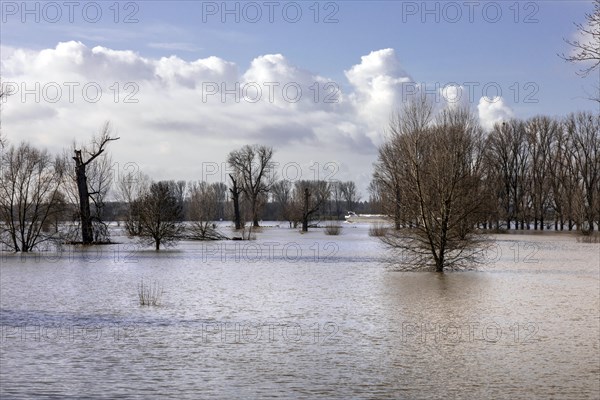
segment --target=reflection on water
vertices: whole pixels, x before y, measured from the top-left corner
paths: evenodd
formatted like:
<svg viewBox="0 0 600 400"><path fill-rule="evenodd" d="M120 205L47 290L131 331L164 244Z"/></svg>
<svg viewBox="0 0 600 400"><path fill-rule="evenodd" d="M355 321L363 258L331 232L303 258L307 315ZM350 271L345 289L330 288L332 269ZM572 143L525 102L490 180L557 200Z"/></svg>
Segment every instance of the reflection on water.
<svg viewBox="0 0 600 400"><path fill-rule="evenodd" d="M287 229L265 228L256 242L211 244L183 243L176 249L159 253L138 249L132 244L85 249L65 249L65 253L21 256L3 255L0 271L0 398L58 397L127 398L246 398L250 397L351 398L598 398L600 394L600 322L600 245L579 244L569 235L497 236L498 246L491 263L480 271L442 274L392 272L386 265L382 244L367 236L368 226L345 227L342 236L332 237L315 230L305 235ZM160 307L139 307L136 286L142 280L160 283L165 290Z"/></svg>

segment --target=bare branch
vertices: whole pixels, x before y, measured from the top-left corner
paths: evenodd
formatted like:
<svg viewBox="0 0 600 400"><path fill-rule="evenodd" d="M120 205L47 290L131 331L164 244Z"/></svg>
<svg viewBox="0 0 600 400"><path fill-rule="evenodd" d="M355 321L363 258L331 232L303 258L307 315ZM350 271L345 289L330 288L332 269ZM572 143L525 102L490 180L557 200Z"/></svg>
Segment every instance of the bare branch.
<svg viewBox="0 0 600 400"><path fill-rule="evenodd" d="M567 55L563 53L558 55L568 62L577 63L583 63L586 65L581 68L578 74L582 76L587 76L592 72L598 69L600 65L600 0L595 0L593 12L585 14L586 23L573 23L577 29L577 35L582 39L562 39L572 47L572 53Z"/></svg>

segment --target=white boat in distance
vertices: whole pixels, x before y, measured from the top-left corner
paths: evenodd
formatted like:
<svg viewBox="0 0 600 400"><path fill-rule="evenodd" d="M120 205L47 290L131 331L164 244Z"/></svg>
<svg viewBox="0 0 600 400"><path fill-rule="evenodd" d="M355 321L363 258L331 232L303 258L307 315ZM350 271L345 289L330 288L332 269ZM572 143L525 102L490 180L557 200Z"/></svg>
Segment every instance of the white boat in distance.
<svg viewBox="0 0 600 400"><path fill-rule="evenodd" d="M380 222L384 223L389 221L389 217L385 215L381 214L357 214L349 210L347 214L344 218L348 223L369 222Z"/></svg>

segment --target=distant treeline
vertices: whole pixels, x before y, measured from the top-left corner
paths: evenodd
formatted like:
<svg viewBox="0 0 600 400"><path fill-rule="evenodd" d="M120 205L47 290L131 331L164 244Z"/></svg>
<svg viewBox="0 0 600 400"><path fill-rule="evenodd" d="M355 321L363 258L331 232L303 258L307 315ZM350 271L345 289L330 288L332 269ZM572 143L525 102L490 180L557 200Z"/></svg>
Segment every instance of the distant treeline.
<svg viewBox="0 0 600 400"><path fill-rule="evenodd" d="M479 202L475 223L484 228L505 229L541 229L594 231L600 224L600 113L580 112L561 118L538 116L526 120L514 119L496 124L488 134L479 128L474 129L472 154L469 163L473 170L471 190ZM407 204L408 192L415 186L407 180L407 164L401 161L407 152L402 150L404 138L416 133L405 127L410 121L395 121L394 130L405 129L405 133L392 133L388 141L380 149L373 180L369 188L372 208L393 216L397 227L419 223L418 204ZM431 150L425 146L415 153L419 158ZM400 142L396 137L404 137ZM453 152L448 148L444 152Z"/></svg>
<svg viewBox="0 0 600 400"><path fill-rule="evenodd" d="M337 204L334 200L328 200L314 219L323 221L330 220L344 220L349 211L359 214L372 214L380 210L377 204L373 204L368 201L359 201L355 202L353 207L349 209L344 201ZM104 203L104 208L102 213L103 217L106 221L126 221L128 213L128 203L121 201L108 201ZM271 221L288 222L283 216L283 208L281 203L274 200L265 203L261 211L261 221ZM211 221L232 221L232 204L230 199L217 203L217 210L209 217ZM189 199L184 202L184 220L188 221L193 220L189 210L190 204ZM77 215L77 209L73 207L70 214Z"/></svg>

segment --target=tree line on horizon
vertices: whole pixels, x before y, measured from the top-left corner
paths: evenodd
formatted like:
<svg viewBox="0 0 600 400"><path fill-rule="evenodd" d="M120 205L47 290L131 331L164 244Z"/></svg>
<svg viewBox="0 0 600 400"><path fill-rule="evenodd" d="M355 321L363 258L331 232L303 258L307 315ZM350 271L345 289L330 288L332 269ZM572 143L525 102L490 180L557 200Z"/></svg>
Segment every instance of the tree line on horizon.
<svg viewBox="0 0 600 400"><path fill-rule="evenodd" d="M197 181L193 182L179 181L165 181L153 182L144 174L126 174L117 184L117 194L125 211L125 225L129 236L147 237L148 244L153 243L158 251L161 244L168 245L181 238L200 240L229 239L216 228L215 221L231 220L238 234L235 238L244 238L244 232L258 227L265 214L265 209L269 209L272 219L288 222L290 229L302 224L302 231L307 231L311 222L326 219L341 219L345 211L359 204L359 196L354 182L314 180L291 181L277 178L273 171L273 149L267 146L247 145L228 154L227 161L233 172L228 175L231 183Z"/></svg>
<svg viewBox="0 0 600 400"><path fill-rule="evenodd" d="M514 119L495 124L490 133L477 137L479 147L476 162L480 171L484 191L480 194L479 201L483 206L478 215L477 226L498 230L519 229L543 230L547 229L590 232L600 225L600 117L590 112L579 112L560 118L537 116L526 120ZM370 199L376 208L393 217L395 228L414 224L415 211L402 205L403 185L399 169L401 165L396 162L400 155L392 137L380 148L373 179L369 187ZM395 119L391 125L401 123Z"/></svg>
<svg viewBox="0 0 600 400"><path fill-rule="evenodd" d="M228 239L216 229L215 221L231 219L237 231L249 226L258 227L266 209L274 219L285 221L294 228L301 224L304 232L312 222L324 219L341 219L346 211L361 205L355 183L335 181L291 181L277 178L273 171L273 149L266 146L248 145L229 153L227 161L232 169L229 186L222 182L153 181L141 171L125 174L113 182L112 158L106 151L108 144L118 138L112 137L110 124L106 123L88 145L74 145L62 154L54 156L25 142L8 147L3 139L0 181L0 243L14 251L28 252L49 244L74 243L89 244L110 242L110 233L106 221L111 219L122 221L128 235L158 249L172 245L182 238L201 240ZM111 203L106 200L111 189L118 202Z"/></svg>

